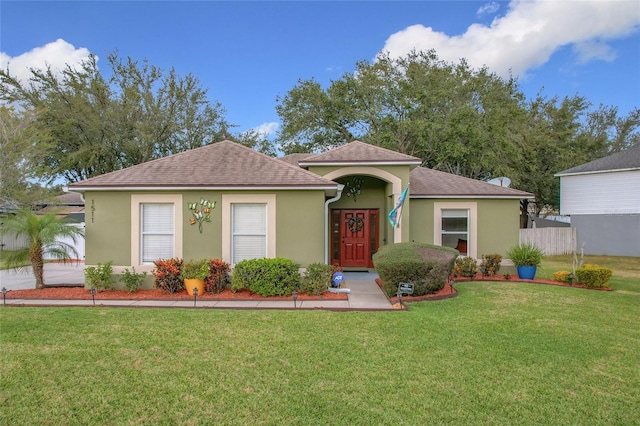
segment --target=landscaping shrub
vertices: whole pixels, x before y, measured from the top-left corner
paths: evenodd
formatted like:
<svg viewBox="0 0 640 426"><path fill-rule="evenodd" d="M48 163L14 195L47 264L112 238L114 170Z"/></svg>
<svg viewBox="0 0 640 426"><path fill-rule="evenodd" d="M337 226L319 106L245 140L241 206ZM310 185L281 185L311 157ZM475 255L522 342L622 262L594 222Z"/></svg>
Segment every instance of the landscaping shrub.
<svg viewBox="0 0 640 426"><path fill-rule="evenodd" d="M374 264L382 282L383 289L387 295L392 296L396 294L400 282L409 282L414 284L414 291L413 295L418 296L437 292L444 287L451 272L458 252L451 248L413 242L384 245L373 257Z"/></svg>
<svg viewBox="0 0 640 426"><path fill-rule="evenodd" d="M246 289L263 296L289 295L295 289L300 288L300 280L299 265L291 260L282 258L274 258L272 259L259 259L243 260L236 265L232 276L232 290L236 291L242 289Z"/></svg>
<svg viewBox="0 0 640 426"><path fill-rule="evenodd" d="M112 288L114 283L111 277L113 272L112 261L109 261L104 264L98 263L98 265L85 268L85 276L87 283L89 287L93 287L99 290L109 289Z"/></svg>
<svg viewBox="0 0 640 426"><path fill-rule="evenodd" d="M132 267L132 271L125 269L122 274L120 279L124 284L125 288L130 292L135 292L142 285L147 274L146 272L136 273L135 269L136 268Z"/></svg>
<svg viewBox="0 0 640 426"><path fill-rule="evenodd" d="M154 262L155 268L151 271L155 278L154 287L173 293L178 290L184 288L184 284L180 275L183 262L183 260L178 258L173 258L165 260L161 259Z"/></svg>
<svg viewBox="0 0 640 426"><path fill-rule="evenodd" d="M212 259L209 263L209 273L205 280L205 291L213 293L220 293L224 289L230 287L230 264L220 259Z"/></svg>
<svg viewBox="0 0 640 426"><path fill-rule="evenodd" d="M488 254L486 255L482 255L482 260L480 266L484 272L484 275L489 276L495 276L500 269L502 258L502 256L498 254Z"/></svg>
<svg viewBox="0 0 640 426"><path fill-rule="evenodd" d="M533 244L525 243L521 243L510 248L505 255L517 266L540 266L544 253L542 249Z"/></svg>
<svg viewBox="0 0 640 426"><path fill-rule="evenodd" d="M182 263L180 270L180 278L183 280L191 279L196 280L200 280L205 281L209 273L209 261L205 259L195 260L192 259Z"/></svg>
<svg viewBox="0 0 640 426"><path fill-rule="evenodd" d="M586 286L598 288L607 287L608 282L612 275L612 269L591 264L585 264L583 268L576 269L576 278L577 282Z"/></svg>
<svg viewBox="0 0 640 426"><path fill-rule="evenodd" d="M567 283L571 283L573 280L573 276L571 272L569 271L558 271L553 273L553 280L559 282Z"/></svg>
<svg viewBox="0 0 640 426"><path fill-rule="evenodd" d="M331 284L333 270L333 266L322 263L313 263L308 266L304 275L301 281L301 285L300 290L312 295L319 295L326 291Z"/></svg>
<svg viewBox="0 0 640 426"><path fill-rule="evenodd" d="M477 267L477 263L476 259L469 257L457 257L455 260L454 270L453 271L454 275L458 276L469 277L474 277L478 271Z"/></svg>

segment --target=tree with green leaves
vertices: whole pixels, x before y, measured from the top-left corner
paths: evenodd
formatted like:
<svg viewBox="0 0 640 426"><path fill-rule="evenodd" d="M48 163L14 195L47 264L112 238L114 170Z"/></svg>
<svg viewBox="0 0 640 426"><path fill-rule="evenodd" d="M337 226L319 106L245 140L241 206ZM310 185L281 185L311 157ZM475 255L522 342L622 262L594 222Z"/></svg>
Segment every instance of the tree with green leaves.
<svg viewBox="0 0 640 426"><path fill-rule="evenodd" d="M83 237L82 231L78 228L65 222L63 218L57 216L53 213L42 215L36 215L28 209L24 209L4 220L1 233L14 235L18 237L26 237L29 243L28 247L13 251L5 257L5 263L12 268L19 267L28 261L31 263L36 281L36 289L41 289L45 287L44 276L44 261L46 254L58 260L68 261L72 255L77 257L77 252L73 246L59 240L67 236L74 242Z"/></svg>
<svg viewBox="0 0 640 426"><path fill-rule="evenodd" d="M326 89L314 80L301 81L283 97L278 98L277 111L283 123L277 139L285 153L325 151L356 139L421 158L427 167L481 180L502 176L510 177L515 188L535 193L537 214L546 206L557 210L559 203L559 180L553 176L560 171L637 144L640 139L640 111L636 109L625 117L618 117L617 108L603 106L590 112L590 103L582 96L547 98L541 95L528 102L514 78L502 78L485 68L473 70L464 59L455 64L440 60L434 51L412 53L400 58L392 58L383 53L374 62L362 61L357 63L354 71L330 83ZM524 228L528 208L526 200L522 206Z"/></svg>
<svg viewBox="0 0 640 426"><path fill-rule="evenodd" d="M326 90L313 80L303 81L278 100L277 111L282 121L279 141L286 153L297 151L314 152L332 148L356 139L422 158L428 167L475 178L505 175L510 171L510 165L502 160L513 153L513 122L525 119L524 99L514 79L503 79L485 69L474 70L464 60L455 65L439 60L434 51L426 52L414 52L402 58L392 58L382 54L375 62L361 61L356 64L356 70L331 83Z"/></svg>
<svg viewBox="0 0 640 426"><path fill-rule="evenodd" d="M229 138L229 125L224 118L225 111L219 103L212 103L196 77L190 74L180 78L172 68L168 73L144 61L140 63L130 58L123 61L114 53L107 57L112 76L107 80L98 68L96 57L92 55L78 67L67 66L59 75L49 68L43 70L31 69L29 82L21 82L6 71L0 70L0 99L31 115L34 119L29 124L33 148L30 163L34 174L48 182L61 178L73 182Z"/></svg>
<svg viewBox="0 0 640 426"><path fill-rule="evenodd" d="M32 164L35 148L33 141L33 124L36 118L33 111L17 111L13 108L8 106L0 106L0 162L2 166L0 170L0 204L8 206L31 206L41 203L52 195L49 190L37 184L37 178L33 172Z"/></svg>

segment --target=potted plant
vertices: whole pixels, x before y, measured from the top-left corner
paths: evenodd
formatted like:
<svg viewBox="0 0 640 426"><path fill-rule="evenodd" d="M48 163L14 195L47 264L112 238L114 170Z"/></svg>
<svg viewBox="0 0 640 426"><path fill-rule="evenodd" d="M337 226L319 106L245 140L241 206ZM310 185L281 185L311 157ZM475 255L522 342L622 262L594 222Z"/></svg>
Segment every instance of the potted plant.
<svg viewBox="0 0 640 426"><path fill-rule="evenodd" d="M194 288L198 288L198 295L203 295L205 287L205 280L209 272L209 267L208 262L205 258L201 260L190 260L183 263L181 269L180 276L184 281L184 285L189 295L193 296Z"/></svg>
<svg viewBox="0 0 640 426"><path fill-rule="evenodd" d="M506 254L514 263L517 269L518 277L522 279L534 279L537 267L541 264L543 253L542 249L532 244L526 243L521 243L508 250Z"/></svg>

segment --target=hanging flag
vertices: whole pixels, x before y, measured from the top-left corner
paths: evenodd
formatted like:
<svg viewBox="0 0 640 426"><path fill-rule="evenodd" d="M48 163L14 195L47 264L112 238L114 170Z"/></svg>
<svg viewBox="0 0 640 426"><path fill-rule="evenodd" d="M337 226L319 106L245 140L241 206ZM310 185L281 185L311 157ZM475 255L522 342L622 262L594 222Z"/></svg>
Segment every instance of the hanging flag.
<svg viewBox="0 0 640 426"><path fill-rule="evenodd" d="M407 186L403 191L400 196L396 205L390 212L388 215L388 219L392 227L398 226L399 222L402 212L401 210L408 192L409 186Z"/></svg>

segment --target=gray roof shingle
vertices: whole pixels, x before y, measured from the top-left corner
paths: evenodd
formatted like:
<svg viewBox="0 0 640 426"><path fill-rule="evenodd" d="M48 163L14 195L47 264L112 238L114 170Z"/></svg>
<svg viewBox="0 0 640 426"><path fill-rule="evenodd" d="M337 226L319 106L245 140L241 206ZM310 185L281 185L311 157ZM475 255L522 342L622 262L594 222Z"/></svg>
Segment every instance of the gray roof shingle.
<svg viewBox="0 0 640 426"><path fill-rule="evenodd" d="M419 165L423 161L419 158L397 152L369 144L359 141L353 141L339 147L320 154L313 155L298 162L302 167L310 165L331 164L351 164L355 163L362 164L408 164Z"/></svg>
<svg viewBox="0 0 640 426"><path fill-rule="evenodd" d="M556 174L556 176L559 176L575 174L592 173L621 170L640 169L640 145L628 149L569 169L563 171Z"/></svg>
<svg viewBox="0 0 640 426"><path fill-rule="evenodd" d="M333 189L337 187L336 183L278 159L273 158L231 141L226 140L220 142L165 157L95 177L69 185L70 189L75 191L91 188L170 188L193 187L212 188L263 188L267 187L298 188L320 187L324 189Z"/></svg>
<svg viewBox="0 0 640 426"><path fill-rule="evenodd" d="M533 194L527 192L495 185L485 182L423 167L417 167L410 172L410 197L434 197L432 198L459 197L508 198L534 198Z"/></svg>

